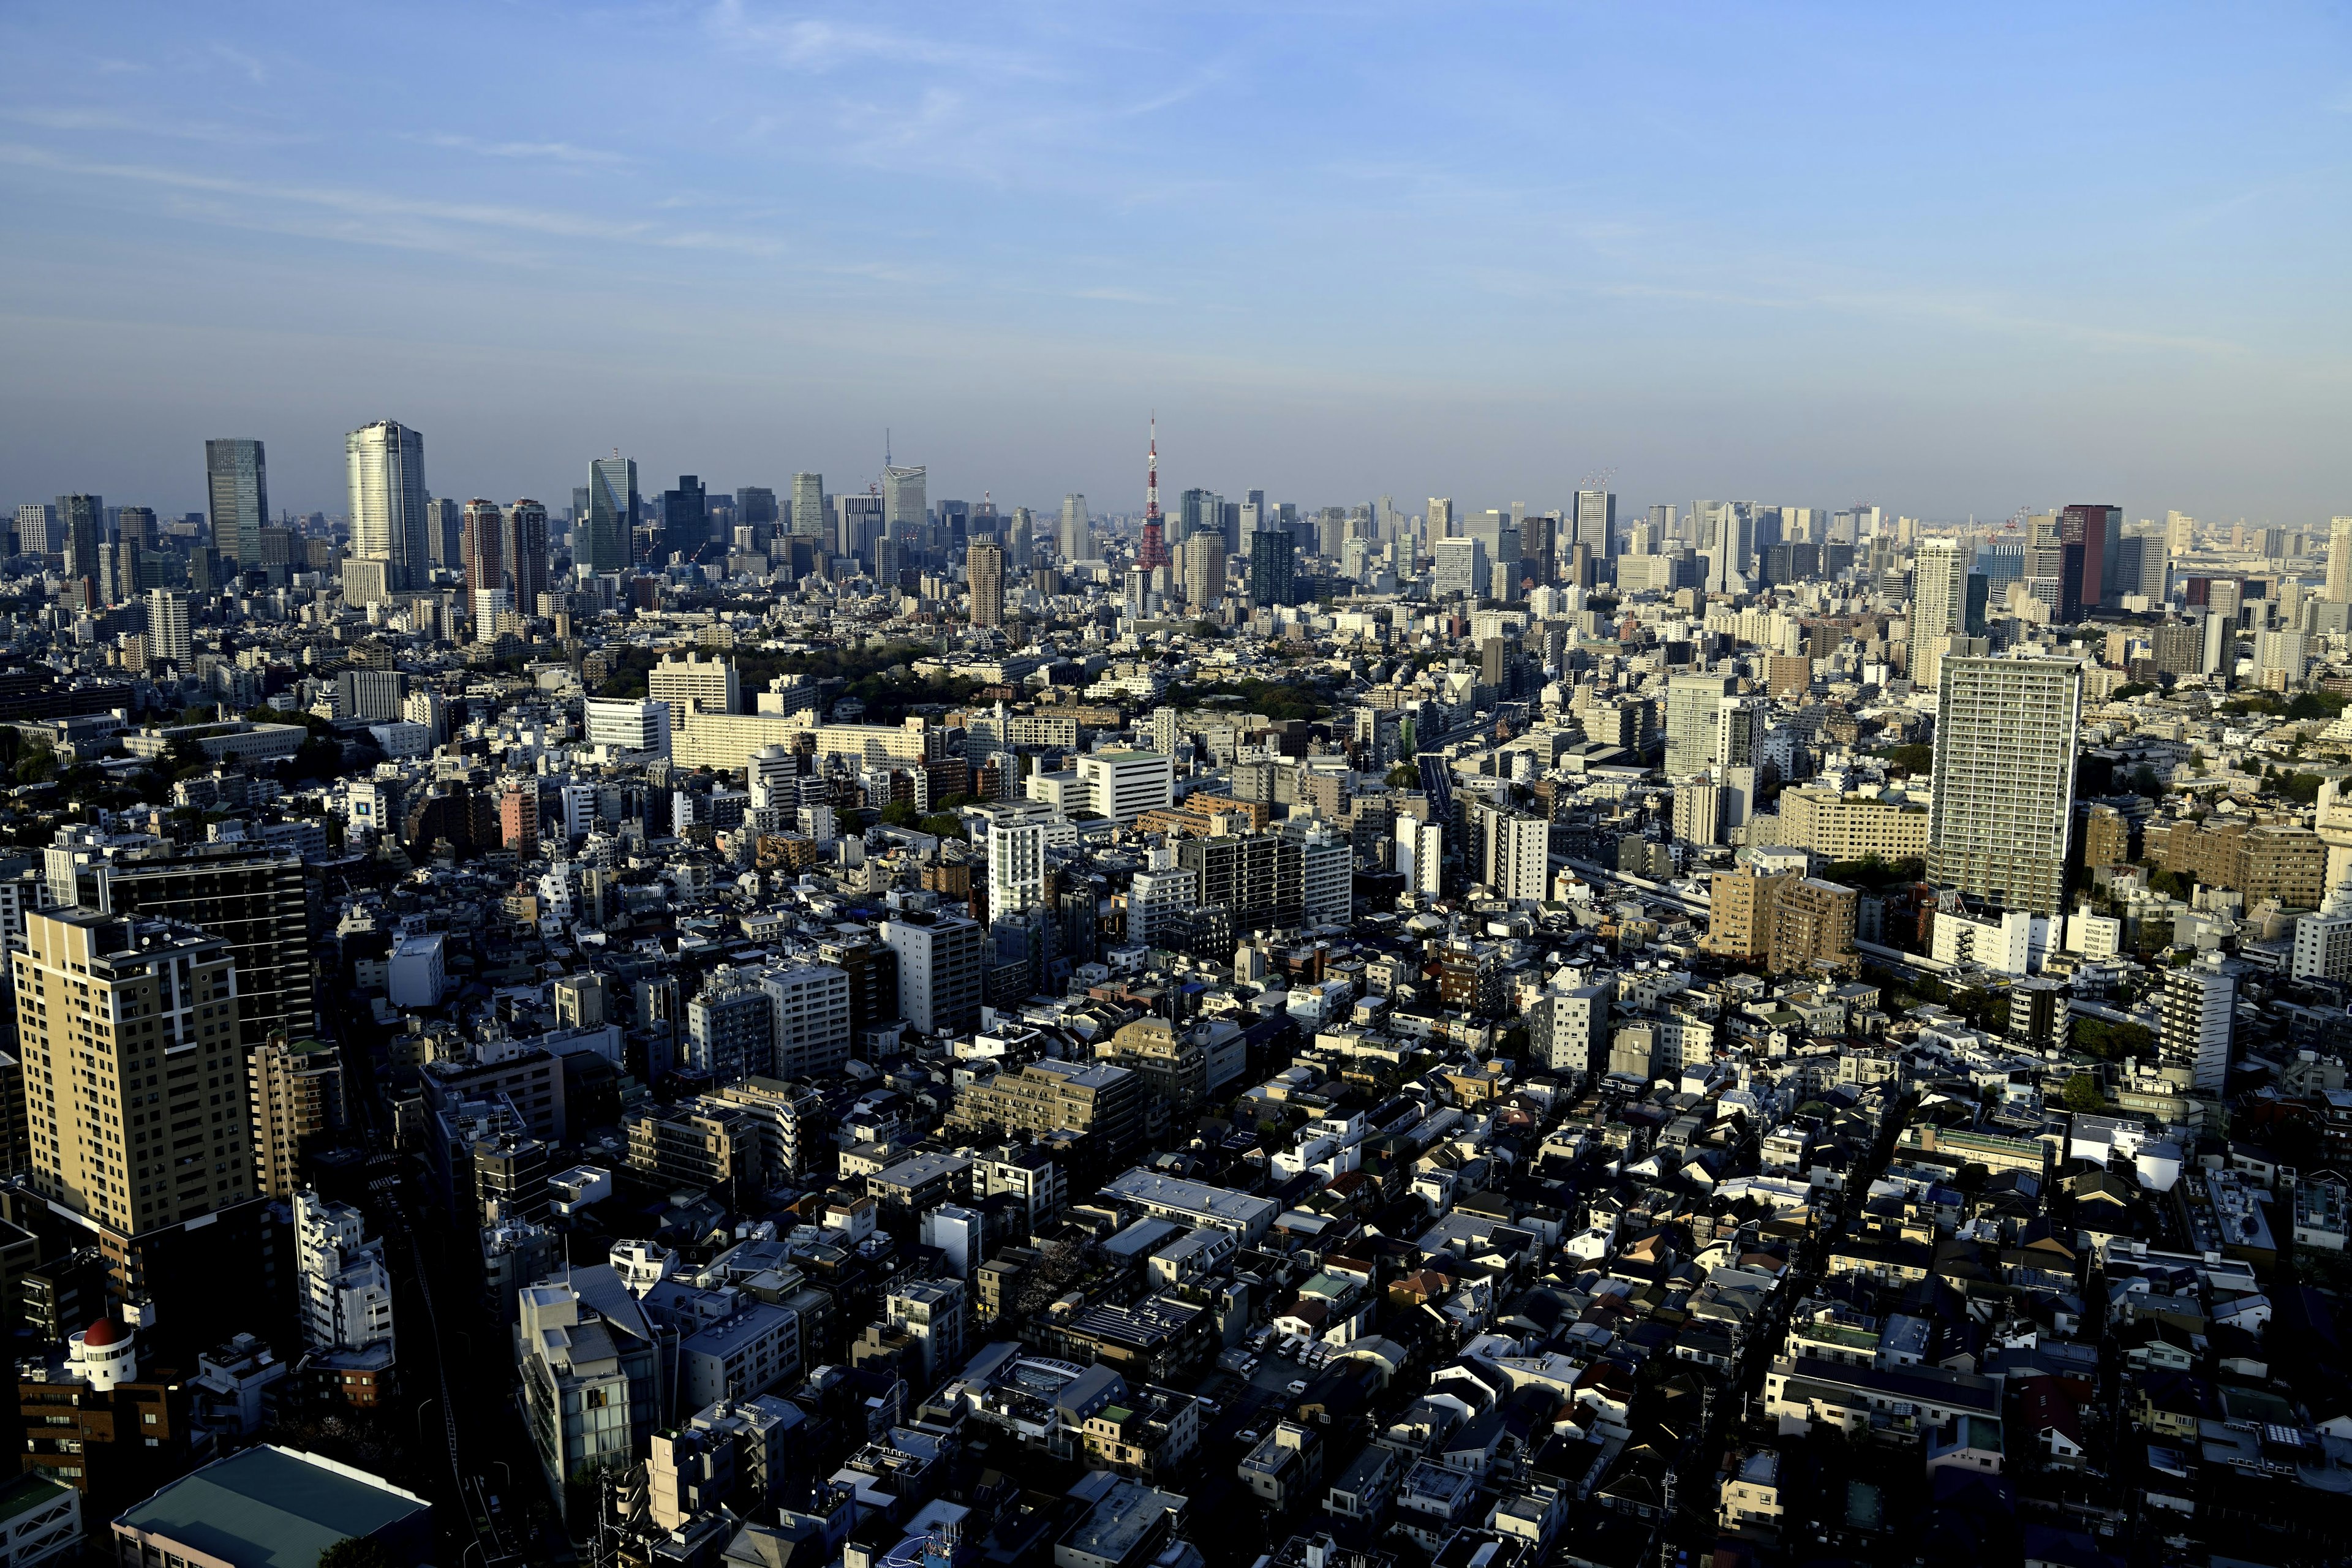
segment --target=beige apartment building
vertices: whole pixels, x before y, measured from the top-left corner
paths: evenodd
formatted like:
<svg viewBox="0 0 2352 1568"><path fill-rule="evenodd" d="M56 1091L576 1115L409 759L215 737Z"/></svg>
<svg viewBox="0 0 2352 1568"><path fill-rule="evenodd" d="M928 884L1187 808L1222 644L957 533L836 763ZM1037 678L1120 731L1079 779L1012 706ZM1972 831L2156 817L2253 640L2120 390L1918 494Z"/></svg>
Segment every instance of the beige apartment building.
<svg viewBox="0 0 2352 1568"><path fill-rule="evenodd" d="M1780 797L1780 844L1806 848L1831 862L1858 861L1875 855L1887 861L1925 858L1928 844L1929 813L1925 806L1837 794L1830 790L1785 790Z"/></svg>

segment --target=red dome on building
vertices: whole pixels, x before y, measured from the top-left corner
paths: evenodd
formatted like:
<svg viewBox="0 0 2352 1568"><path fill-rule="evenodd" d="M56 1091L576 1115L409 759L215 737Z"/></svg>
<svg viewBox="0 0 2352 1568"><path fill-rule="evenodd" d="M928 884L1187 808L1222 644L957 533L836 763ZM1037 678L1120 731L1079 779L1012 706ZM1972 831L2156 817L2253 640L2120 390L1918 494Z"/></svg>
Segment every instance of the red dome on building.
<svg viewBox="0 0 2352 1568"><path fill-rule="evenodd" d="M102 1317L92 1323L84 1332L83 1342L86 1348L96 1349L109 1347L120 1343L128 1337L123 1326L111 1318Z"/></svg>

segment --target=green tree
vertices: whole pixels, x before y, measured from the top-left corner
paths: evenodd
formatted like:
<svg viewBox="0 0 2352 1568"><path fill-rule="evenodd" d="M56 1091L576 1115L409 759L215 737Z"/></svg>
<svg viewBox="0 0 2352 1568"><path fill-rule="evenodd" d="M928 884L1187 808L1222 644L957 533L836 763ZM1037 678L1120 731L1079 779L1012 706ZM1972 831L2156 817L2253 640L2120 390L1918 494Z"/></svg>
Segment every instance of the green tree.
<svg viewBox="0 0 2352 1568"><path fill-rule="evenodd" d="M2107 1101L2090 1073L2077 1073L2067 1079L2062 1096L2063 1103L2068 1110L2078 1112L2095 1112L2103 1109Z"/></svg>
<svg viewBox="0 0 2352 1568"><path fill-rule="evenodd" d="M317 1558L318 1568L402 1568L401 1562L383 1542L373 1537L358 1537L347 1536L330 1544Z"/></svg>
<svg viewBox="0 0 2352 1568"><path fill-rule="evenodd" d="M952 812L943 812L922 816L917 825L921 831L940 837L968 838L968 835L960 817Z"/></svg>
<svg viewBox="0 0 2352 1568"><path fill-rule="evenodd" d="M1390 787L1411 789L1418 784L1418 771L1412 763L1399 763L1387 774L1385 782Z"/></svg>
<svg viewBox="0 0 2352 1568"><path fill-rule="evenodd" d="M1913 743L1895 746L1882 753L1890 763L1912 774L1926 774L1932 771L1933 750L1929 744Z"/></svg>
<svg viewBox="0 0 2352 1568"><path fill-rule="evenodd" d="M911 803L894 801L881 808L879 816L881 822L887 826L902 827L914 827L919 820L919 814Z"/></svg>

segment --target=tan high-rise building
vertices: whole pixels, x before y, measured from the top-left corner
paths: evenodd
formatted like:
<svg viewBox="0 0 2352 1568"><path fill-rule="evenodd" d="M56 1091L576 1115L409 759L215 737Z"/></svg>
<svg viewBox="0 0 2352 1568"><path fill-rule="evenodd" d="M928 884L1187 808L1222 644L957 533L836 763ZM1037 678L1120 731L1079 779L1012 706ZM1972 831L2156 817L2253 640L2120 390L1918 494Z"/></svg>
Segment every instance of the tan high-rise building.
<svg viewBox="0 0 2352 1568"><path fill-rule="evenodd" d="M262 1196L289 1201L302 1188L299 1162L306 1149L314 1148L344 1127L347 1113L339 1047L318 1040L289 1041L278 1034L250 1054L247 1068L257 1182Z"/></svg>
<svg viewBox="0 0 2352 1568"><path fill-rule="evenodd" d="M1958 540L1940 538L1922 541L1916 553L1911 618L1910 678L1915 687L1930 689L1937 686L1942 659L1953 637L1966 635L1968 574L1974 559L1973 547Z"/></svg>
<svg viewBox="0 0 2352 1568"><path fill-rule="evenodd" d="M2176 510L2167 512L2165 530L2166 547L2168 557L2175 562L2189 553L2193 550L2195 523L2192 517Z"/></svg>
<svg viewBox="0 0 2352 1568"><path fill-rule="evenodd" d="M974 628L1001 627L1003 624L1003 551L991 542L974 542L968 548L967 565L971 600L971 624Z"/></svg>
<svg viewBox="0 0 2352 1568"><path fill-rule="evenodd" d="M672 731L683 731L693 703L700 702L702 713L732 715L742 711L738 672L731 661L688 652L678 657L663 658L648 671L647 700L668 703Z"/></svg>
<svg viewBox="0 0 2352 1568"><path fill-rule="evenodd" d="M1709 929L1701 944L1704 950L1718 956L1739 959L1763 958L1770 948L1774 899L1782 886L1799 879L1791 872L1765 873L1751 864L1742 864L1733 871L1715 873L1710 881Z"/></svg>
<svg viewBox="0 0 2352 1568"><path fill-rule="evenodd" d="M1778 974L1821 967L1849 970L1856 963L1855 940L1859 897L1856 889L1818 878L1788 879L1770 897L1771 919L1766 955L1767 971Z"/></svg>
<svg viewBox="0 0 2352 1568"><path fill-rule="evenodd" d="M196 1217L255 1195L234 963L227 942L177 921L73 911L26 911L24 950L12 955L36 1192L119 1235L134 1235Z"/></svg>
<svg viewBox="0 0 2352 1568"><path fill-rule="evenodd" d="M2325 599L2331 603L2352 603L2352 516L2337 516L2330 520Z"/></svg>

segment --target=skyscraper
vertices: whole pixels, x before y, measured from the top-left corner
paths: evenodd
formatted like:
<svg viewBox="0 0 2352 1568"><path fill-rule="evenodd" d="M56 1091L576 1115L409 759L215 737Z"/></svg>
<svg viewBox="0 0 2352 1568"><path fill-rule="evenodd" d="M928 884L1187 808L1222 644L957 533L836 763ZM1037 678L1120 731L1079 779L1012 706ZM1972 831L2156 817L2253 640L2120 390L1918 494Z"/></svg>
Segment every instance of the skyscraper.
<svg viewBox="0 0 2352 1568"><path fill-rule="evenodd" d="M1941 665L1927 863L1928 879L1995 901L2006 909L2052 916L2063 906L2067 844L2073 812L2074 768L2083 688L2082 668L2070 660L1946 657Z"/></svg>
<svg viewBox="0 0 2352 1568"><path fill-rule="evenodd" d="M187 595L182 591L162 588L150 589L146 595L148 650L150 658L178 665L186 665L193 655Z"/></svg>
<svg viewBox="0 0 2352 1568"><path fill-rule="evenodd" d="M575 533L575 559L586 574L621 572L630 565L630 542L637 509L638 490L635 460L623 458L616 451L612 457L593 461L584 544Z"/></svg>
<svg viewBox="0 0 2352 1568"><path fill-rule="evenodd" d="M1063 503L1057 544L1060 556L1065 563L1091 558L1092 548L1087 503L1084 494L1074 492L1066 496Z"/></svg>
<svg viewBox="0 0 2352 1568"><path fill-rule="evenodd" d="M976 542L968 548L967 565L971 599L971 624L974 628L1001 627L1003 623L1003 550L992 542Z"/></svg>
<svg viewBox="0 0 2352 1568"><path fill-rule="evenodd" d="M235 1010L234 966L227 942L176 922L149 918L120 919L87 910L26 911L25 950L13 954L33 1152L35 1192L121 1237L142 1233L250 1198L254 1188L242 1046L234 1031L215 1028L214 1016ZM152 1077L159 1108L152 1116L189 1131L168 1148L128 1110L134 1084L144 1100ZM204 1120L207 1094L232 1105L217 1122Z"/></svg>
<svg viewBox="0 0 2352 1568"><path fill-rule="evenodd" d="M1974 545L1955 539L1928 539L1920 543L1916 555L1911 621L1910 677L1916 688L1937 686L1940 663L1951 637L1964 635L1968 572L1974 560Z"/></svg>
<svg viewBox="0 0 2352 1568"><path fill-rule="evenodd" d="M2117 595L2116 580L2122 522L2120 507L2078 503L2067 506L2062 515L2062 539L2070 548L2069 560L2072 563L2071 547L2079 541L2082 548L2078 580L2073 584L2079 613L2110 603Z"/></svg>
<svg viewBox="0 0 2352 1568"><path fill-rule="evenodd" d="M498 598L506 589L503 547L504 519L497 503L478 498L467 502L464 510L461 557L469 613L478 627L490 625L499 605Z"/></svg>
<svg viewBox="0 0 2352 1568"><path fill-rule="evenodd" d="M2352 516L2336 516L2330 520L2325 598L2329 603L2352 603Z"/></svg>
<svg viewBox="0 0 2352 1568"><path fill-rule="evenodd" d="M210 529L215 548L247 566L259 563L259 531L268 521L264 445L258 438L208 439L205 443Z"/></svg>
<svg viewBox="0 0 2352 1568"><path fill-rule="evenodd" d="M697 556L709 542L709 512L706 489L696 475L680 475L676 488L662 493L664 552L681 552L690 560Z"/></svg>
<svg viewBox="0 0 2352 1568"><path fill-rule="evenodd" d="M891 536L912 540L919 538L928 517L927 489L927 469L921 466L887 466L883 472L884 525Z"/></svg>
<svg viewBox="0 0 2352 1568"><path fill-rule="evenodd" d="M1614 558L1614 521L1615 497L1612 492L1597 489L1580 489L1577 492L1573 535L1570 542L1586 544L1591 559L1596 561Z"/></svg>
<svg viewBox="0 0 2352 1568"><path fill-rule="evenodd" d="M47 503L23 503L16 508L17 550L23 553L37 555L51 552L55 517L54 508Z"/></svg>
<svg viewBox="0 0 2352 1568"><path fill-rule="evenodd" d="M821 473L798 472L792 478L790 530L794 535L822 539L826 533L824 484ZM845 548L842 553L855 553L854 549Z"/></svg>
<svg viewBox="0 0 2352 1568"><path fill-rule="evenodd" d="M772 489L766 487L740 487L735 493L736 526L754 528L756 540L764 544L775 531L779 517L777 498Z"/></svg>
<svg viewBox="0 0 2352 1568"><path fill-rule="evenodd" d="M1193 533L1181 545L1184 563L1183 592L1188 604L1196 615L1204 614L1217 606L1223 595L1227 559L1223 531L1219 528Z"/></svg>
<svg viewBox="0 0 2352 1568"><path fill-rule="evenodd" d="M548 591L550 580L549 562L548 517L544 504L525 497L515 501L506 511L501 537L502 563L516 611L526 616L538 614L538 599Z"/></svg>
<svg viewBox="0 0 2352 1568"><path fill-rule="evenodd" d="M94 608L98 604L99 577L101 572L100 557L105 537L102 498L93 494L72 494L58 496L55 505L58 551L64 558L64 576L69 581L83 584L87 594L86 604Z"/></svg>
<svg viewBox="0 0 2352 1568"><path fill-rule="evenodd" d="M394 587L421 587L429 580L430 554L426 535L425 479L421 433L389 420L381 420L357 429L347 436L347 462L352 554L386 562ZM240 566L249 570L260 563L257 557L249 561L240 557Z"/></svg>
<svg viewBox="0 0 2352 1568"><path fill-rule="evenodd" d="M1262 607L1290 605L1295 602L1295 547L1290 533L1285 530L1262 528L1250 536L1250 595L1253 606Z"/></svg>

